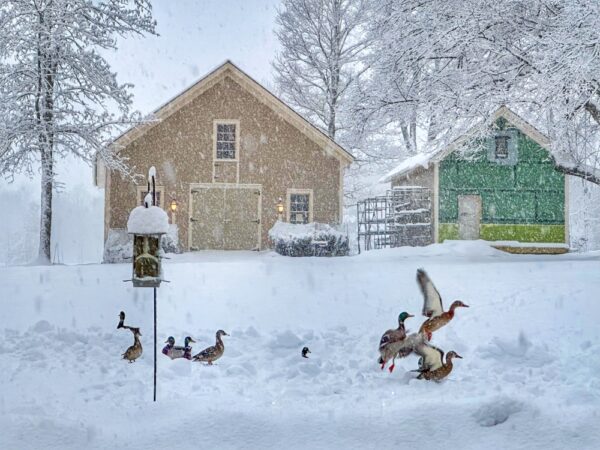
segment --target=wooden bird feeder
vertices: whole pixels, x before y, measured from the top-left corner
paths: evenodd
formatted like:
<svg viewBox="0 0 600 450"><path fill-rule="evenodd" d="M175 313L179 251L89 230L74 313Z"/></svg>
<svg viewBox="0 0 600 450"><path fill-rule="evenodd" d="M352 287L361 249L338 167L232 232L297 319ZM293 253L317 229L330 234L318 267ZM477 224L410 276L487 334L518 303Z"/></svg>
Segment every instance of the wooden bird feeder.
<svg viewBox="0 0 600 450"><path fill-rule="evenodd" d="M155 205L154 175L151 170L149 185L149 193L144 200L144 205L134 208L131 212L127 223L128 233L133 235L133 256L132 279L134 287L159 287L162 280L162 271L160 249L161 236L167 233L169 225L168 214L161 208Z"/></svg>

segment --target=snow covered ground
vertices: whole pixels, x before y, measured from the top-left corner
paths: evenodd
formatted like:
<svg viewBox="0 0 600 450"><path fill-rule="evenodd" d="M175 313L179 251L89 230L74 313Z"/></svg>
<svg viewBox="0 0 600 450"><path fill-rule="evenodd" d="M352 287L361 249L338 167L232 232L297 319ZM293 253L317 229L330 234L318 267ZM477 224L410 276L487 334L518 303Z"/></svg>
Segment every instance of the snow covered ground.
<svg viewBox="0 0 600 450"><path fill-rule="evenodd" d="M103 448L154 449L177 448L323 448L592 449L600 446L600 301L600 255L596 253L553 256L510 256L479 242L435 245L426 248L383 250L345 258L287 258L271 253L201 253L180 255L164 263L167 282L159 290L159 343L172 334L180 344L187 333L195 338L194 353L213 343L216 329L227 331L225 356L213 367L159 356L159 402L152 404L152 290L136 289L121 281L130 277L130 265L96 265L0 268L0 449L62 449ZM458 310L456 320L435 334L433 344L462 354L449 378L440 384L414 380L415 356L397 362L394 374L379 371L377 345L383 331L396 325L397 314L404 310L419 315L422 304L415 278L416 267L425 267L447 303L460 298L472 308ZM130 332L116 329L119 310L126 310L128 323L141 327L144 355L133 365L120 359L120 354L133 342ZM299 357L304 344L313 351L309 360ZM414 331L422 320L419 316L406 322Z"/></svg>

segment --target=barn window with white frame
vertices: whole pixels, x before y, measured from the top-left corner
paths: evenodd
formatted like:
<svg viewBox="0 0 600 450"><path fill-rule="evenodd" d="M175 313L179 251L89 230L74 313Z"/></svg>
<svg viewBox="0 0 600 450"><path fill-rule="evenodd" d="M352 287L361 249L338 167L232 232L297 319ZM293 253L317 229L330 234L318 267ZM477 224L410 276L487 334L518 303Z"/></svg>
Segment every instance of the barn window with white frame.
<svg viewBox="0 0 600 450"><path fill-rule="evenodd" d="M216 157L218 159L236 159L236 124L217 123Z"/></svg>
<svg viewBox="0 0 600 450"><path fill-rule="evenodd" d="M310 194L306 193L301 194L291 193L290 196L290 223L295 224L305 224L309 222L310 217Z"/></svg>

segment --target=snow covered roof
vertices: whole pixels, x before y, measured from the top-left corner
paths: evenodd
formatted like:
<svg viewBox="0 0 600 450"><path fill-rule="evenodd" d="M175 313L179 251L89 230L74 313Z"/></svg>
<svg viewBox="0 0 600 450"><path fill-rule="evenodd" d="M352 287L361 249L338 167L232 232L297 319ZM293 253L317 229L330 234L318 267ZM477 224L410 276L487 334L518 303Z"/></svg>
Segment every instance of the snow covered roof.
<svg viewBox="0 0 600 450"><path fill-rule="evenodd" d="M155 206L151 206L147 208L143 206L138 206L131 211L127 224L128 233L133 234L164 234L168 232L169 226L168 215L162 208Z"/></svg>
<svg viewBox="0 0 600 450"><path fill-rule="evenodd" d="M487 119L473 126L466 132L446 146L434 151L418 154L408 158L389 172L379 180L382 183L392 181L393 178L410 173L420 167L427 169L430 163L435 161L439 161L465 143L480 133L482 128L488 126L499 118L502 117L530 138L546 149L550 150L550 143L549 138L520 116L504 105L499 108Z"/></svg>
<svg viewBox="0 0 600 450"><path fill-rule="evenodd" d="M432 157L436 155L437 152L431 152L429 153L421 153L408 158L404 160L401 164L397 166L381 178L379 182L383 183L386 182L390 182L394 178L405 174L411 172L417 168L420 167L427 169L430 161Z"/></svg>

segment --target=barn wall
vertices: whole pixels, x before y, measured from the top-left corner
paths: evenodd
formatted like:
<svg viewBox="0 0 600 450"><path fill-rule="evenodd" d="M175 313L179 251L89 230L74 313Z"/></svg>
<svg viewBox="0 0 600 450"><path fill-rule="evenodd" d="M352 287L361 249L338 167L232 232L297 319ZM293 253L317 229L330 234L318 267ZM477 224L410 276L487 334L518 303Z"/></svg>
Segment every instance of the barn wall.
<svg viewBox="0 0 600 450"><path fill-rule="evenodd" d="M261 228L263 249L268 245L267 233L277 219L275 206L279 197L285 199L288 188L313 189L313 221L336 224L340 216L340 161L283 119L228 76L123 149L122 153L136 172L143 176L153 164L158 170L157 184L164 187L166 206L174 197L178 202L177 220L181 246L187 249L188 239L190 183L213 183L213 119L240 120L240 155L239 184L262 184L262 205ZM125 228L129 212L137 203L136 184L112 173L107 196L107 225L111 228ZM142 177L139 182L143 185L145 181Z"/></svg>
<svg viewBox="0 0 600 450"><path fill-rule="evenodd" d="M480 230L481 238L488 240L514 240L522 242L550 242L561 243L565 242L565 176L556 169L549 152L534 141L517 130L518 144L517 164L511 165L502 165L488 160L487 151L481 150L470 154L468 159L456 153L449 154L439 165L439 240L450 239L458 239L458 195L476 194L481 196L483 209Z"/></svg>

